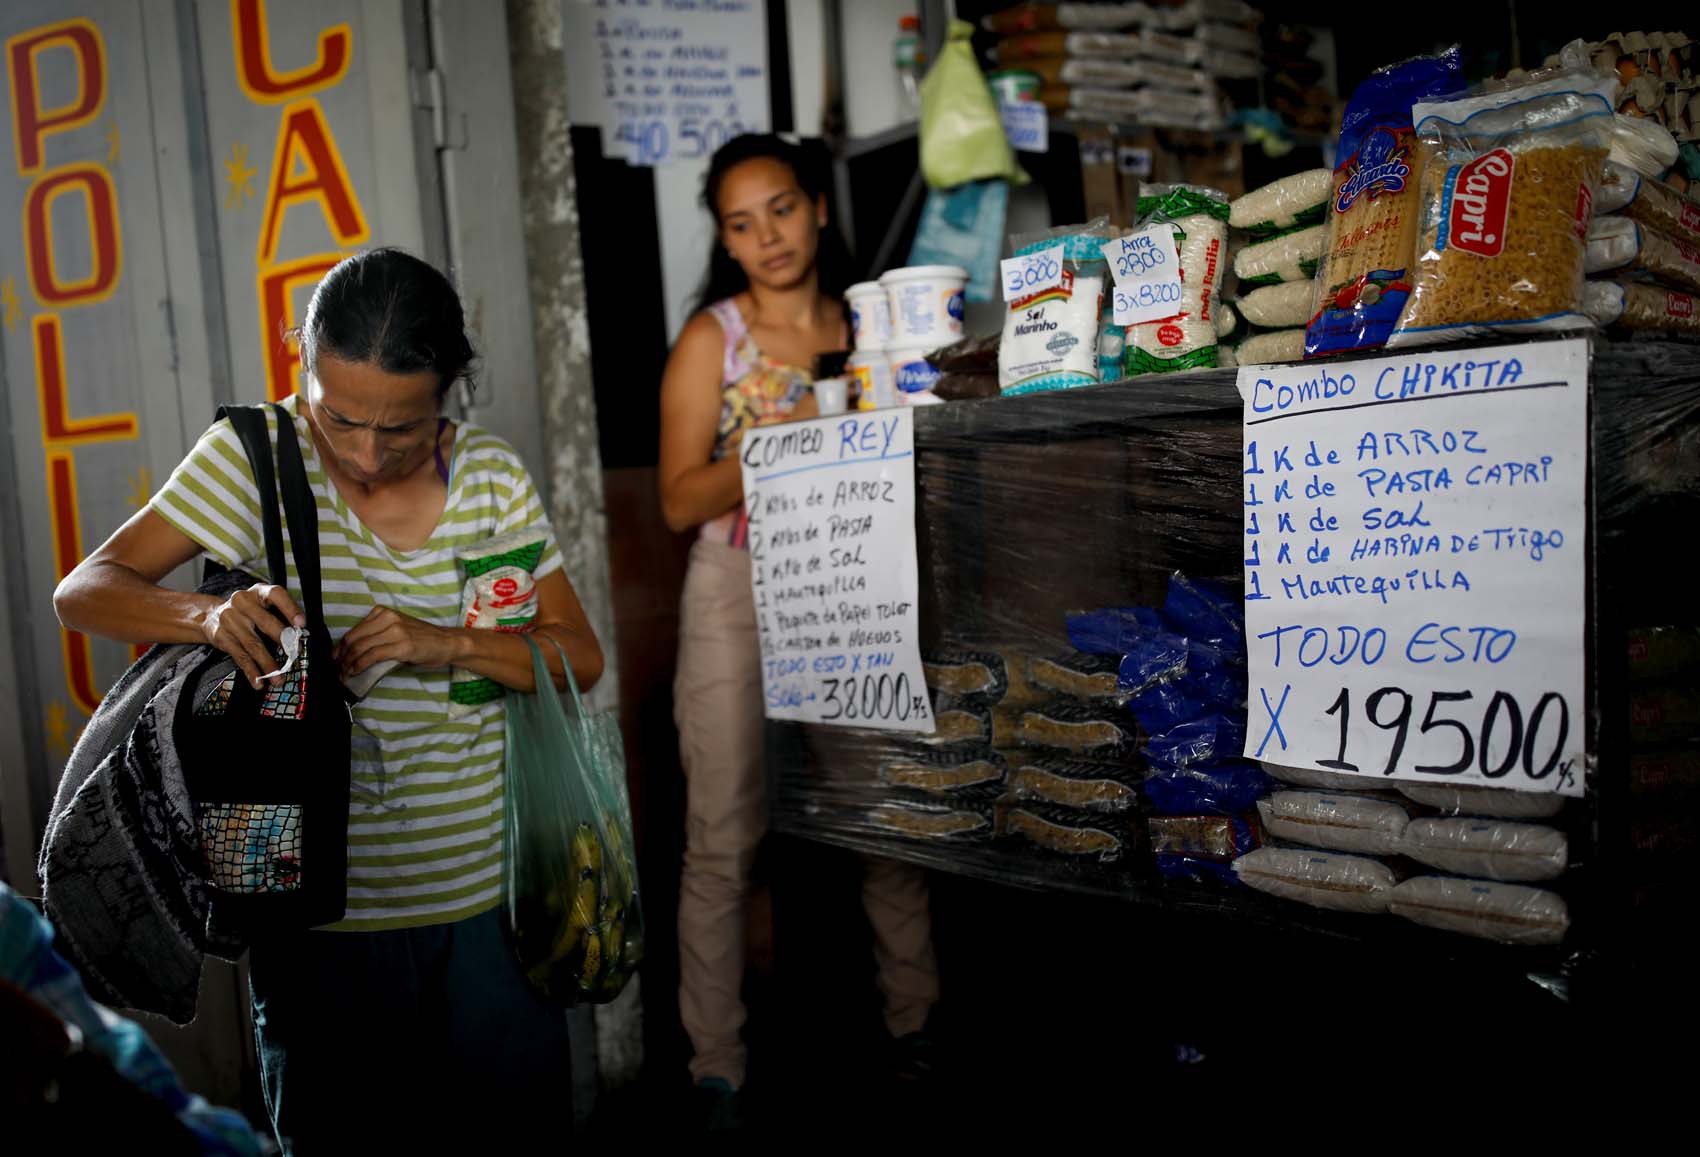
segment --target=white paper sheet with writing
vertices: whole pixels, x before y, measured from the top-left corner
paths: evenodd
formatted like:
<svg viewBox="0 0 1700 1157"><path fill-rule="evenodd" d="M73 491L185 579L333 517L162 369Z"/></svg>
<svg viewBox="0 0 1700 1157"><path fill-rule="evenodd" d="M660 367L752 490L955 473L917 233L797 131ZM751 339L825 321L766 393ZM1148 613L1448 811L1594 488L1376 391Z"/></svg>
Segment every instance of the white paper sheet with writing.
<svg viewBox="0 0 1700 1157"><path fill-rule="evenodd" d="M761 636L765 711L768 718L888 730L930 732L935 729L919 653L918 568L916 551L913 411L890 409L751 429L740 446L752 563L752 588Z"/></svg>
<svg viewBox="0 0 1700 1157"><path fill-rule="evenodd" d="M1587 479L1587 345L1574 340L1468 350L1450 349L1365 361L1241 367L1237 380L1245 405L1243 459L1246 606L1250 680L1247 756L1273 763L1360 775L1368 788L1391 779L1493 786L1576 795L1582 792L1586 722L1584 663Z"/></svg>

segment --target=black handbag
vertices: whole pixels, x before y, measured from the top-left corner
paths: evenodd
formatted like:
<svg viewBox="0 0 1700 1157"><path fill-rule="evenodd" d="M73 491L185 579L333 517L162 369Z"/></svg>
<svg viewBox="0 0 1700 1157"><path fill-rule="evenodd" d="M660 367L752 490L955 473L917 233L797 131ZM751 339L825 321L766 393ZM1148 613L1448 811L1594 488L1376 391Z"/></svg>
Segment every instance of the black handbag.
<svg viewBox="0 0 1700 1157"><path fill-rule="evenodd" d="M214 653L187 681L173 724L175 742L200 834L210 888L209 926L255 935L310 928L341 920L346 909L352 715L352 699L341 682L322 608L316 502L309 486L293 421L281 406L277 410L276 474L263 406L221 407L245 447L258 488L270 582L287 588L287 558L277 502L271 501L279 482L306 620L296 656L284 675L255 690L229 657Z"/></svg>

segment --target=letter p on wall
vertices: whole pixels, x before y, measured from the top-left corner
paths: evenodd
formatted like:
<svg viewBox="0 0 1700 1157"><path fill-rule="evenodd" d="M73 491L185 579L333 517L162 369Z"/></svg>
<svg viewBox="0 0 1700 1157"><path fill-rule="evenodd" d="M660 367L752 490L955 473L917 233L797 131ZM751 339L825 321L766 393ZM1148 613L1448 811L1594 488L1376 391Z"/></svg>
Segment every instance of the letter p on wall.
<svg viewBox="0 0 1700 1157"><path fill-rule="evenodd" d="M19 175L30 176L44 165L44 143L49 136L74 129L92 121L103 108L106 85L106 65L104 45L97 27L87 19L77 18L38 27L9 38L6 43L6 66L9 78L16 164ZM40 58L50 52L70 53L75 62L74 99L49 107L42 92Z"/></svg>

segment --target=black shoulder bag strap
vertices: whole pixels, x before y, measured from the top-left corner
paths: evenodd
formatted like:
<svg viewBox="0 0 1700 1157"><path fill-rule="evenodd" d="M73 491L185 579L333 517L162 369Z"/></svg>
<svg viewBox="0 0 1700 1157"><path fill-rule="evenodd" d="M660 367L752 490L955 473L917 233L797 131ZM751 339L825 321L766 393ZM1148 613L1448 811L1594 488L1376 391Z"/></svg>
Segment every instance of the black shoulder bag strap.
<svg viewBox="0 0 1700 1157"><path fill-rule="evenodd" d="M228 420L242 443L254 473L259 502L270 581L287 589L287 559L278 507L273 497L277 492L272 453L263 407L256 406L221 406L217 418ZM280 409L280 440L288 419ZM316 534L313 540L316 549Z"/></svg>
<svg viewBox="0 0 1700 1157"><path fill-rule="evenodd" d="M304 613L310 625L323 626L317 503L309 485L295 427L289 414L282 406L274 404L278 419L277 460L282 486L282 501L300 585ZM274 522L277 516L275 510L270 513Z"/></svg>

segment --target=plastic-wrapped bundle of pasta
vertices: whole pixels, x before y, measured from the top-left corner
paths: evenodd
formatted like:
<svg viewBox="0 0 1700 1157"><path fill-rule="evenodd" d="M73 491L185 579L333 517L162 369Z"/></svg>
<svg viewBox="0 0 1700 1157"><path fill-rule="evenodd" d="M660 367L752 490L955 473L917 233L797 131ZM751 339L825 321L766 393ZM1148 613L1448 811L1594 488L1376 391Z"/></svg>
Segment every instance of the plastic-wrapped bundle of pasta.
<svg viewBox="0 0 1700 1157"><path fill-rule="evenodd" d="M1316 357L1378 348L1385 343L1409 295L1408 275L1417 224L1416 162L1412 109L1420 101L1450 95L1462 90L1459 51L1456 46L1437 56L1415 58L1377 70L1358 86L1344 114L1330 199L1314 319L1308 324L1303 356Z"/></svg>
<svg viewBox="0 0 1700 1157"><path fill-rule="evenodd" d="M1584 73L1481 96L1418 106L1414 111L1423 154L1421 223L1413 290L1389 344L1390 348L1494 335L1587 328L1592 324L1582 310L1585 246L1594 199L1609 146L1615 80Z"/></svg>
<svg viewBox="0 0 1700 1157"><path fill-rule="evenodd" d="M1313 283L1306 281L1294 281L1255 289L1239 298L1239 312L1248 323L1267 328L1288 328L1305 326L1311 318L1314 295Z"/></svg>
<svg viewBox="0 0 1700 1157"><path fill-rule="evenodd" d="M1333 178L1330 170L1319 168L1288 176L1249 192L1231 202L1229 224L1261 238L1324 223Z"/></svg>
<svg viewBox="0 0 1700 1157"><path fill-rule="evenodd" d="M1694 295L1653 285L1617 279L1590 279L1585 286L1584 310L1595 323L1602 326L1644 331L1700 334L1700 300Z"/></svg>
<svg viewBox="0 0 1700 1157"><path fill-rule="evenodd" d="M1585 264L1588 273L1620 273L1627 277L1652 280L1686 290L1700 292L1700 247L1675 238L1625 217L1605 217L1594 220L1587 233Z"/></svg>
<svg viewBox="0 0 1700 1157"><path fill-rule="evenodd" d="M1234 257L1234 270L1243 286L1263 286L1295 281L1309 282L1315 274L1324 248L1326 228L1319 225L1290 232L1241 248Z"/></svg>
<svg viewBox="0 0 1700 1157"><path fill-rule="evenodd" d="M1182 282L1181 309L1174 315L1128 327L1125 355L1127 375L1216 366L1217 315L1225 257L1229 209L1226 194L1211 188L1187 185L1146 185L1138 201L1140 229L1165 220L1173 225Z"/></svg>

